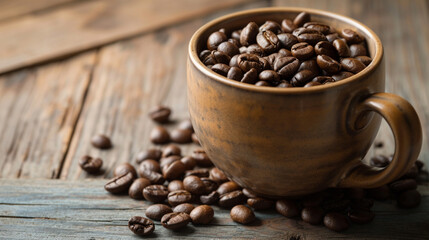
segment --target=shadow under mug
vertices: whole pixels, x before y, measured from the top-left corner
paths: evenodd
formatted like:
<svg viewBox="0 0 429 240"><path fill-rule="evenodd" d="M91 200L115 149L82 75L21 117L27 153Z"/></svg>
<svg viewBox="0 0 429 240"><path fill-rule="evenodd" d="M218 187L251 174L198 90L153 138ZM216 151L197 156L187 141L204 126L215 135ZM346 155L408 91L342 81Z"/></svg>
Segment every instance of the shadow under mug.
<svg viewBox="0 0 429 240"><path fill-rule="evenodd" d="M347 17L325 11L300 8L263 8L239 12L221 17L206 24L197 30L190 41L187 74L188 104L192 123L203 148L216 166L225 172L228 177L243 187L248 188L263 196L278 197L295 196L317 192L330 187L350 187L371 188L378 187L400 177L413 165L419 154L422 143L422 133L420 121L413 107L404 98L385 92L385 73L383 57L383 48L380 40L372 30L360 23ZM313 21L328 23L337 29L352 28L366 38L369 53L373 60L370 65L356 75L335 83L307 88L280 88L256 86L230 80L208 69L198 58L198 53L205 49L209 34L223 27L228 31L241 28L251 21L261 24L268 20L280 21L285 18L293 19L302 10L310 13ZM395 151L392 162L384 169L369 167L361 162L370 147L378 131L381 120L381 115L391 127L395 140Z"/></svg>

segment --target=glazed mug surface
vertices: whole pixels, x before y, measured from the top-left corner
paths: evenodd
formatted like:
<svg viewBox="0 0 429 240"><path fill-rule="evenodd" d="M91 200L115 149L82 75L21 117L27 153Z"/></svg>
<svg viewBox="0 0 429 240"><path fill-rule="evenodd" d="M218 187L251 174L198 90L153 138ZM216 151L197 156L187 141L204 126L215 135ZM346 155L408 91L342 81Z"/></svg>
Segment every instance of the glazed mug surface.
<svg viewBox="0 0 429 240"><path fill-rule="evenodd" d="M383 48L380 40L372 30L360 23L347 17L325 11L300 8L262 8L235 13L214 20L201 27L190 40L187 70L188 105L193 126L202 146L214 164L231 179L243 187L248 188L263 196L276 197L297 196L317 192L330 187L353 187L372 188L381 186L401 176L413 165L419 154L422 143L422 133L420 121L413 107L404 98L385 92L385 73L383 57ZM231 80L212 71L203 64L198 57L198 53L205 49L208 36L222 27L229 31L244 27L248 22L253 21L259 25L268 20L280 21L285 18L293 19L302 10L310 13L313 21L328 23L337 29L352 28L366 38L369 53L373 61L365 69L349 78L330 84L305 88L280 88L256 86ZM370 147L378 131L382 116L392 129L395 140L395 151L392 162L384 169L369 167L361 162Z"/></svg>

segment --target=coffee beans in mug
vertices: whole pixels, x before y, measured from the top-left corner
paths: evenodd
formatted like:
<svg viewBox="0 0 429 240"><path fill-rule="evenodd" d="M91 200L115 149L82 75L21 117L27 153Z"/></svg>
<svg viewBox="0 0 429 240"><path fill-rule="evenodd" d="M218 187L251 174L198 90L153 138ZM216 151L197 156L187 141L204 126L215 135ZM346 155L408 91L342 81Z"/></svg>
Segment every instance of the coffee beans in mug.
<svg viewBox="0 0 429 240"><path fill-rule="evenodd" d="M135 234L141 236L146 236L152 234L155 229L155 224L150 220L146 218L138 216L133 216L128 222L128 228Z"/></svg>
<svg viewBox="0 0 429 240"><path fill-rule="evenodd" d="M91 156L85 155L79 161L79 166L86 172L92 174L99 172L100 168L102 167L103 161L99 158L92 158Z"/></svg>

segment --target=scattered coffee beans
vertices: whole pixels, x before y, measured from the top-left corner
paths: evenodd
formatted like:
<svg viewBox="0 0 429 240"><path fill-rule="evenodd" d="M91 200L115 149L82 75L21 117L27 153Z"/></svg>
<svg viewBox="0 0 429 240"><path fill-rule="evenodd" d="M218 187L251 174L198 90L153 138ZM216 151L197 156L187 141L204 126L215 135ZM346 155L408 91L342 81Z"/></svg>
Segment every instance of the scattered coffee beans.
<svg viewBox="0 0 429 240"><path fill-rule="evenodd" d="M134 199L143 199L143 189L148 186L152 184L151 183L148 179L143 178L139 178L135 180L134 181L131 185L128 192L130 197Z"/></svg>
<svg viewBox="0 0 429 240"><path fill-rule="evenodd" d="M99 172L100 168L101 169L103 162L100 158L92 158L91 156L85 155L79 161L79 166L86 172L92 174Z"/></svg>
<svg viewBox="0 0 429 240"><path fill-rule="evenodd" d="M142 236L146 236L152 234L155 229L155 224L150 220L146 218L138 216L133 216L128 222L128 227L131 231L137 235Z"/></svg>
<svg viewBox="0 0 429 240"><path fill-rule="evenodd" d="M330 229L337 232L346 230L349 227L349 223L347 217L344 215L336 212L332 212L325 215L323 221L325 226Z"/></svg>
<svg viewBox="0 0 429 240"><path fill-rule="evenodd" d="M192 223L197 224L208 224L212 221L214 216L214 212L213 208L207 205L202 205L195 207L191 212L190 214L189 214L192 220Z"/></svg>
<svg viewBox="0 0 429 240"><path fill-rule="evenodd" d="M171 208L168 206L164 204L154 204L152 205L151 205L147 208L145 213L148 218L158 221L160 221L162 217L166 214L173 212Z"/></svg>
<svg viewBox="0 0 429 240"><path fill-rule="evenodd" d="M101 134L98 135L94 136L91 140L92 145L97 148L102 149L108 149L112 147L111 139L106 136Z"/></svg>
<svg viewBox="0 0 429 240"><path fill-rule="evenodd" d="M191 218L188 213L182 212L172 212L174 213L169 213L164 215L161 220L161 223L165 228L175 230L185 227L190 221L191 223Z"/></svg>
<svg viewBox="0 0 429 240"><path fill-rule="evenodd" d="M169 142L170 140L170 136L168 132L164 127L160 126L156 126L151 132L150 134L150 138L153 143L158 144L164 144Z"/></svg>
<svg viewBox="0 0 429 240"><path fill-rule="evenodd" d="M122 193L128 191L129 188L133 181L134 177L132 173L130 172L128 172L114 178L105 184L104 188L109 192L115 194Z"/></svg>
<svg viewBox="0 0 429 240"><path fill-rule="evenodd" d="M192 204L188 203L182 203L184 204L180 204L175 207L174 207L173 211L176 212L183 212L189 214L190 214L193 209L195 208Z"/></svg>
<svg viewBox="0 0 429 240"><path fill-rule="evenodd" d="M133 177L135 178L137 177L137 173L134 167L129 163L125 163L127 162L123 163L122 163L115 167L114 172L114 177L119 176L129 172L132 173Z"/></svg>
<svg viewBox="0 0 429 240"><path fill-rule="evenodd" d="M255 220L255 216L252 210L249 208L243 205L237 205L233 207L230 212L231 219L236 222L243 224L248 224L254 221Z"/></svg>
<svg viewBox="0 0 429 240"><path fill-rule="evenodd" d="M162 202L167 199L168 193L168 188L162 185L151 185L146 187L143 190L143 195L146 200L156 203Z"/></svg>
<svg viewBox="0 0 429 240"><path fill-rule="evenodd" d="M170 108L163 106L156 106L150 111L149 115L152 120L159 123L165 123L169 121L169 119L171 112Z"/></svg>
<svg viewBox="0 0 429 240"><path fill-rule="evenodd" d="M136 162L139 164L145 160L148 159L156 160L157 161L161 158L162 152L160 149L156 148L151 148L147 150L139 153L136 158Z"/></svg>

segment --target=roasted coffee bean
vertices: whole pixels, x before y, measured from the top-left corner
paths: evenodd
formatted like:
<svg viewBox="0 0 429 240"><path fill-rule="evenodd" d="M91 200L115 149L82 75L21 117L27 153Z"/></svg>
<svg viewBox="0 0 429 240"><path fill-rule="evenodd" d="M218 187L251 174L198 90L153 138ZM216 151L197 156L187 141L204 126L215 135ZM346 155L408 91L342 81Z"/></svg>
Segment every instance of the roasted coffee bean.
<svg viewBox="0 0 429 240"><path fill-rule="evenodd" d="M291 47L295 44L299 42L297 38L297 37L290 33L280 33L282 34L278 34L277 36L280 43L281 47L283 47L287 49L291 49Z"/></svg>
<svg viewBox="0 0 429 240"><path fill-rule="evenodd" d="M214 216L214 212L213 208L207 205L201 205L194 208L189 215L190 215L193 224L208 224L213 220Z"/></svg>
<svg viewBox="0 0 429 240"><path fill-rule="evenodd" d="M332 33L327 35L326 34L327 41L331 43L333 43L334 40L339 39L339 34L337 33Z"/></svg>
<svg viewBox="0 0 429 240"><path fill-rule="evenodd" d="M326 214L323 220L325 226L331 230L339 232L348 229L349 225L348 219L342 214L334 212L332 212L327 214Z"/></svg>
<svg viewBox="0 0 429 240"><path fill-rule="evenodd" d="M242 190L244 195L249 198L256 198L258 197L252 190L245 188L243 189Z"/></svg>
<svg viewBox="0 0 429 240"><path fill-rule="evenodd" d="M226 208L230 208L237 205L244 203L246 201L246 197L245 196L240 189L235 191L231 192L220 195L218 203L220 207Z"/></svg>
<svg viewBox="0 0 429 240"><path fill-rule="evenodd" d="M246 49L245 53L249 54L253 54L258 56L259 57L263 56L264 54L264 49L260 46L257 44L252 44L250 45L246 48Z"/></svg>
<svg viewBox="0 0 429 240"><path fill-rule="evenodd" d="M352 199L361 199L365 197L366 193L366 191L364 189L360 188L350 188L346 190L346 194L347 198Z"/></svg>
<svg viewBox="0 0 429 240"><path fill-rule="evenodd" d="M177 191L170 192L167 197L169 204L173 207L183 203L188 203L192 200L192 196L191 193L185 190L175 190Z"/></svg>
<svg viewBox="0 0 429 240"><path fill-rule="evenodd" d="M345 71L342 71L333 75L332 74L332 78L336 81L339 81L350 77L354 75L353 73Z"/></svg>
<svg viewBox="0 0 429 240"><path fill-rule="evenodd" d="M181 156L181 148L178 146L174 144L169 144L169 145L165 147L162 151L162 156L163 158L171 156Z"/></svg>
<svg viewBox="0 0 429 240"><path fill-rule="evenodd" d="M152 234L155 229L155 224L150 220L143 217L137 216L133 216L128 222L128 228L135 234L141 236L146 236Z"/></svg>
<svg viewBox="0 0 429 240"><path fill-rule="evenodd" d="M293 86L297 87L301 87L303 86L312 80L315 76L315 74L309 70L302 70L294 75L292 78L291 82Z"/></svg>
<svg viewBox="0 0 429 240"><path fill-rule="evenodd" d="M296 28L292 34L296 36L299 42L306 42L306 43L314 46L316 44L321 41L327 41L326 37L320 32L316 30L305 28L298 28L297 30Z"/></svg>
<svg viewBox="0 0 429 240"><path fill-rule="evenodd" d="M282 80L277 86L277 87L282 88L288 88L293 87L292 84L291 84L288 82L284 80Z"/></svg>
<svg viewBox="0 0 429 240"><path fill-rule="evenodd" d="M241 30L236 30L231 33L231 37L236 40L240 41L240 39L241 31L243 30L239 29Z"/></svg>
<svg viewBox="0 0 429 240"><path fill-rule="evenodd" d="M217 73L221 75L226 77L231 67L229 65L222 63L218 63L214 65L213 65L211 69L212 70ZM190 131L188 130L183 130L186 131ZM173 136L172 137L173 139Z"/></svg>
<svg viewBox="0 0 429 240"><path fill-rule="evenodd" d="M229 56L232 57L237 54L239 54L239 49L237 45L233 43L228 40L229 41L223 42L217 47L217 50L223 52Z"/></svg>
<svg viewBox="0 0 429 240"><path fill-rule="evenodd" d="M191 137L192 137L193 144L194 143L200 145L201 145L199 140L196 134L194 132Z"/></svg>
<svg viewBox="0 0 429 240"><path fill-rule="evenodd" d="M236 56L231 57L229 64L230 67L238 67L238 64L237 59L239 55L234 55Z"/></svg>
<svg viewBox="0 0 429 240"><path fill-rule="evenodd" d="M185 167L187 170L192 169L196 166L196 162L195 159L190 156L186 156L180 159L181 162L184 163Z"/></svg>
<svg viewBox="0 0 429 240"><path fill-rule="evenodd" d="M205 168L201 168L199 169L195 169L186 171L185 176L196 176L200 178L204 178L209 177L209 170Z"/></svg>
<svg viewBox="0 0 429 240"><path fill-rule="evenodd" d="M376 200L378 200L382 201L388 199L389 195L390 195L390 191L388 186L387 185L383 185L383 186L376 188L368 189L368 195Z"/></svg>
<svg viewBox="0 0 429 240"><path fill-rule="evenodd" d="M323 85L321 83L317 82L309 81L311 82L309 82L302 87L306 88L316 86Z"/></svg>
<svg viewBox="0 0 429 240"><path fill-rule="evenodd" d="M311 21L311 17L309 13L305 12L302 12L296 16L293 21L294 25L298 27L300 27L304 25L306 23Z"/></svg>
<svg viewBox="0 0 429 240"><path fill-rule="evenodd" d="M149 218L158 221L160 221L162 217L166 214L173 212L171 208L168 206L164 204L152 204L154 205L150 205L146 210L145 215Z"/></svg>
<svg viewBox="0 0 429 240"><path fill-rule="evenodd" d="M274 52L278 50L280 46L280 43L276 33L273 32L269 30L264 30L266 31L259 32L256 37L257 44L262 48L264 53L269 54Z"/></svg>
<svg viewBox="0 0 429 240"><path fill-rule="evenodd" d="M299 67L299 61L297 58L293 57L280 57L276 59L274 63L274 71L276 71L281 77L285 78L289 78L294 75Z"/></svg>
<svg viewBox="0 0 429 240"><path fill-rule="evenodd" d="M92 145L97 148L102 149L108 149L112 147L112 144L110 138L105 135L101 134L99 134L92 137L91 142Z"/></svg>
<svg viewBox="0 0 429 240"><path fill-rule="evenodd" d="M265 198L258 197L254 198L251 198L247 199L247 204L251 207L257 211L260 210L266 210L271 208L274 206L274 202L275 201L271 200Z"/></svg>
<svg viewBox="0 0 429 240"><path fill-rule="evenodd" d="M361 71L365 68L365 65L360 61L356 59L352 58L344 58L340 60L341 64L341 65L344 70L350 72L355 73L355 74Z"/></svg>
<svg viewBox="0 0 429 240"><path fill-rule="evenodd" d="M345 41L346 40L341 39L337 39L333 41L333 45L337 51L339 56L342 57L349 57L351 56L351 52L349 47Z"/></svg>
<svg viewBox="0 0 429 240"><path fill-rule="evenodd" d="M288 50L284 48L283 48L279 50L278 53L281 58L282 56L285 57L289 56L293 56L291 52L291 51Z"/></svg>
<svg viewBox="0 0 429 240"><path fill-rule="evenodd" d="M320 68L329 74L334 74L340 71L341 69L341 65L337 61L330 57L326 55L318 55L316 59L317 59L317 63Z"/></svg>
<svg viewBox="0 0 429 240"><path fill-rule="evenodd" d="M193 209L195 208L194 205L193 205L189 203L182 203L184 204L177 205L177 206L173 208L173 212L183 212L189 214L190 214Z"/></svg>
<svg viewBox="0 0 429 240"><path fill-rule="evenodd" d="M169 181L168 187L168 191L170 192L178 190L184 190L184 186L182 181L180 180L174 180L170 182Z"/></svg>
<svg viewBox="0 0 429 240"><path fill-rule="evenodd" d="M209 167L213 165L211 161L203 149L195 149L192 154L192 158L194 158L198 166L205 167Z"/></svg>
<svg viewBox="0 0 429 240"><path fill-rule="evenodd" d="M218 187L219 186L217 182L211 179L206 177L203 177L199 179L201 179L201 180L204 184L206 188L206 190L204 194L207 194L211 192L216 190Z"/></svg>
<svg viewBox="0 0 429 240"><path fill-rule="evenodd" d="M161 144L168 143L170 140L170 136L168 132L164 127L160 126L156 126L151 132L150 135L150 139L153 143L157 144Z"/></svg>
<svg viewBox="0 0 429 240"><path fill-rule="evenodd" d="M234 80L239 81L243 78L243 74L240 68L236 67L231 67L228 72L227 74L227 78Z"/></svg>
<svg viewBox="0 0 429 240"><path fill-rule="evenodd" d="M383 155L379 155L372 157L370 160L370 164L371 166L383 168L389 165L390 161L388 157Z"/></svg>
<svg viewBox="0 0 429 240"><path fill-rule="evenodd" d="M342 29L342 31L340 33L341 37L342 37L348 42L346 43L353 44L360 43L364 41L364 39L361 35L354 31L350 29Z"/></svg>
<svg viewBox="0 0 429 240"><path fill-rule="evenodd" d="M213 50L203 61L204 64L207 65L213 65L217 63L222 63L227 64L229 63L231 59L228 55L223 52L215 50Z"/></svg>
<svg viewBox="0 0 429 240"><path fill-rule="evenodd" d="M172 155L168 157L165 157L161 158L159 162L160 164L161 169L163 169L165 165L166 166L176 161L182 160L181 159L181 157L176 155Z"/></svg>
<svg viewBox="0 0 429 240"><path fill-rule="evenodd" d="M144 151L141 152L137 154L136 161L139 164L145 160L148 159L157 160L157 161L161 158L162 152L160 149L156 148L149 148L148 150Z"/></svg>
<svg viewBox="0 0 429 240"><path fill-rule="evenodd" d="M170 133L170 137L173 142L183 144L192 142L192 131L188 129L175 129ZM228 68L230 67L224 64L222 64L228 67ZM215 67L217 65L216 63ZM226 77L226 74L225 75Z"/></svg>
<svg viewBox="0 0 429 240"><path fill-rule="evenodd" d="M322 33L323 34L329 34L330 30L330 26L319 22L307 22L302 26L305 28L316 30Z"/></svg>
<svg viewBox="0 0 429 240"><path fill-rule="evenodd" d="M247 53L247 47L245 46L243 46L239 48L239 52L242 53Z"/></svg>
<svg viewBox="0 0 429 240"><path fill-rule="evenodd" d="M259 31L262 32L268 30L272 32L278 34L276 33L281 33L281 27L277 22L273 21L266 21L264 24L259 27Z"/></svg>
<svg viewBox="0 0 429 240"><path fill-rule="evenodd" d="M177 128L180 129L187 129L193 132L194 132L193 126L191 120L189 119L185 119L187 120L182 120L179 124Z"/></svg>
<svg viewBox="0 0 429 240"><path fill-rule="evenodd" d="M293 23L294 22L288 19L284 19L283 21L282 19L281 27L283 31L283 32L287 33L291 33L298 27Z"/></svg>
<svg viewBox="0 0 429 240"><path fill-rule="evenodd" d="M129 172L122 175L116 177L112 179L104 185L105 190L111 193L116 194L120 193L127 192L134 179L133 173Z"/></svg>
<svg viewBox="0 0 429 240"><path fill-rule="evenodd" d="M277 73L276 71L270 70L263 70L259 75L259 79L262 81L273 83L276 83L280 81L280 77Z"/></svg>
<svg viewBox="0 0 429 240"><path fill-rule="evenodd" d="M143 189L143 195L146 200L156 203L162 202L166 200L168 195L168 188L162 185L149 185Z"/></svg>
<svg viewBox="0 0 429 240"><path fill-rule="evenodd" d="M372 61L372 59L370 57L366 56L357 56L354 58L360 61L366 66L368 66Z"/></svg>
<svg viewBox="0 0 429 240"><path fill-rule="evenodd" d="M252 69L254 69L258 72L260 72L261 71L263 67L258 56L254 54L243 53L243 54L238 55L237 59L237 63L240 69L244 72L246 72L246 73Z"/></svg>
<svg viewBox="0 0 429 240"><path fill-rule="evenodd" d="M239 205L235 206L231 209L230 214L231 219L235 222L243 224L248 224L254 221L255 220L255 216L252 210L249 208L243 205Z"/></svg>
<svg viewBox="0 0 429 240"><path fill-rule="evenodd" d="M248 46L251 44L256 42L256 35L258 34L259 30L257 23L251 22L249 23L248 23L246 27L243 28L240 34L240 44L244 46Z"/></svg>
<svg viewBox="0 0 429 240"><path fill-rule="evenodd" d="M170 164L163 167L163 177L167 180L173 180L181 178L184 174L186 170L186 168L185 164L180 161L175 161Z"/></svg>
<svg viewBox="0 0 429 240"><path fill-rule="evenodd" d="M204 61L211 53L211 51L206 49L207 50L203 50L199 55L200 60L204 62Z"/></svg>
<svg viewBox="0 0 429 240"><path fill-rule="evenodd" d="M135 180L134 181L131 185L128 192L129 196L134 199L143 199L143 195L142 193L144 188L152 184L151 183L148 179L143 178L139 178Z"/></svg>
<svg viewBox="0 0 429 240"><path fill-rule="evenodd" d="M93 158L90 156L86 155L79 159L79 165L83 171L84 170L86 172L91 174L99 172L99 171L101 168L103 163L102 159L98 158Z"/></svg>
<svg viewBox="0 0 429 240"><path fill-rule="evenodd" d="M300 42L302 43L298 43L292 46L291 51L294 57L302 61L309 59L314 56L314 47L305 42Z"/></svg>
<svg viewBox="0 0 429 240"><path fill-rule="evenodd" d="M150 171L159 172L161 171L160 165L157 161L150 159L146 159L148 160L145 160L139 165L138 170L139 174L142 175L142 172L146 171Z"/></svg>
<svg viewBox="0 0 429 240"><path fill-rule="evenodd" d="M232 38L228 39L227 42L234 44L237 48L238 50L240 46L241 48L241 45L239 41L239 40Z"/></svg>
<svg viewBox="0 0 429 240"><path fill-rule="evenodd" d="M399 193L404 191L416 189L417 188L417 184L416 180L412 179L403 179L394 182L390 184L390 189L394 192Z"/></svg>
<svg viewBox="0 0 429 240"><path fill-rule="evenodd" d="M300 64L300 65L297 71L308 70L312 71L315 75L318 75L320 72L321 71L317 63L316 59L312 59L304 61ZM325 77L323 76L322 76L320 77Z"/></svg>
<svg viewBox="0 0 429 240"><path fill-rule="evenodd" d="M354 58L358 56L365 56L367 55L367 51L366 47L362 44L352 44L351 46L350 44L351 57Z"/></svg>
<svg viewBox="0 0 429 240"><path fill-rule="evenodd" d="M241 188L238 184L232 181L228 181L221 184L217 190L218 193L222 195L223 194L238 190L242 189Z"/></svg>
<svg viewBox="0 0 429 240"><path fill-rule="evenodd" d="M318 82L322 84L331 82L335 82L335 81L332 77L326 76L318 76L314 78L313 77L312 82Z"/></svg>
<svg viewBox="0 0 429 240"><path fill-rule="evenodd" d="M145 178L149 180L152 184L163 184L165 181L162 174L154 171L148 170L141 170L139 167L139 172L140 176Z"/></svg>
<svg viewBox="0 0 429 240"><path fill-rule="evenodd" d="M321 41L316 44L314 48L316 54L319 55L326 55L334 59L337 59L338 57L338 53L333 45L327 41Z"/></svg>
<svg viewBox="0 0 429 240"><path fill-rule="evenodd" d="M154 121L160 123L165 123L169 121L170 113L171 115L171 109L165 106L159 105L157 106L155 106L149 113L149 117Z"/></svg>
<svg viewBox="0 0 429 240"><path fill-rule="evenodd" d="M201 195L200 197L200 201L202 204L211 205L217 203L219 199L220 195L217 191L213 191L207 195Z"/></svg>
<svg viewBox="0 0 429 240"><path fill-rule="evenodd" d="M222 170L219 169L215 167L209 171L209 177L215 181L219 183L222 183L228 181L228 179Z"/></svg>
<svg viewBox="0 0 429 240"><path fill-rule="evenodd" d="M207 48L210 50L216 50L221 43L227 40L227 37L225 33L221 32L217 31L219 32L215 32L210 35L207 40Z"/></svg>
<svg viewBox="0 0 429 240"><path fill-rule="evenodd" d="M201 195L205 193L206 189L206 187L199 177L195 176L188 176L184 178L183 182L185 190L189 191L192 194L197 195Z"/></svg>
<svg viewBox="0 0 429 240"><path fill-rule="evenodd" d="M241 80L241 82L246 83L253 84L257 82L258 80L258 71L254 68L253 68L246 72Z"/></svg>
<svg viewBox="0 0 429 240"><path fill-rule="evenodd" d="M397 202L398 200L398 206L402 208L412 208L416 207L420 204L421 200L421 194L416 190L409 190L402 192L398 197Z"/></svg>
<svg viewBox="0 0 429 240"><path fill-rule="evenodd" d="M290 218L298 216L300 214L300 210L298 206L295 201L283 199L284 200L277 200L276 203L276 208L277 212L286 217L288 217Z"/></svg>
<svg viewBox="0 0 429 240"><path fill-rule="evenodd" d="M320 207L307 207L303 209L301 213L301 217L303 221L313 225L317 225L321 223L323 219L324 215L324 210Z"/></svg>
<svg viewBox="0 0 429 240"><path fill-rule="evenodd" d="M175 230L182 228L184 228L190 221L191 223L191 218L189 215L189 214L182 212L172 212L174 213L169 213L163 216L161 220L161 223L165 228Z"/></svg>
<svg viewBox="0 0 429 240"><path fill-rule="evenodd" d="M352 209L348 212L348 216L352 222L360 224L363 224L371 222L374 219L375 215L374 213L369 210L360 210Z"/></svg>
<svg viewBox="0 0 429 240"><path fill-rule="evenodd" d="M116 177L122 175L126 173L131 172L134 178L138 177L137 176L137 173L135 168L130 164L125 162L126 163L122 163L115 167L114 172L114 176Z"/></svg>

